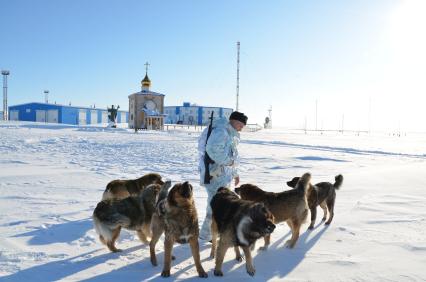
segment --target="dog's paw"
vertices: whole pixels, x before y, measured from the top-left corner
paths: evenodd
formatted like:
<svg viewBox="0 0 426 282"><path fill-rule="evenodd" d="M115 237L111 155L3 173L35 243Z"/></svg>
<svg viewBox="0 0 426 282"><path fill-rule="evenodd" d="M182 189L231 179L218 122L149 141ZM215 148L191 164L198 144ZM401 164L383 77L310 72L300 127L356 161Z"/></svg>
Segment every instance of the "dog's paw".
<svg viewBox="0 0 426 282"><path fill-rule="evenodd" d="M214 270L214 275L217 276L223 276L223 272L220 270Z"/></svg>
<svg viewBox="0 0 426 282"><path fill-rule="evenodd" d="M208 275L204 270L198 273L198 274L200 278L207 278L208 276Z"/></svg>
<svg viewBox="0 0 426 282"><path fill-rule="evenodd" d="M170 277L170 270L163 270L161 274L162 277Z"/></svg>
<svg viewBox="0 0 426 282"><path fill-rule="evenodd" d="M247 272L250 276L254 276L255 274L255 270L254 266L246 266Z"/></svg>
<svg viewBox="0 0 426 282"><path fill-rule="evenodd" d="M326 217L323 217L321 221L326 221Z"/></svg>
<svg viewBox="0 0 426 282"><path fill-rule="evenodd" d="M236 256L235 260L239 262L242 262L243 261L243 257L240 255L241 256Z"/></svg>
<svg viewBox="0 0 426 282"><path fill-rule="evenodd" d="M176 258L173 254L171 257L172 260L175 260Z"/></svg>
<svg viewBox="0 0 426 282"><path fill-rule="evenodd" d="M312 226L311 224L308 228L308 230L313 230L314 228L313 224Z"/></svg>
<svg viewBox="0 0 426 282"><path fill-rule="evenodd" d="M259 249L257 250L262 251L267 251L268 250L268 246L262 246L264 247L259 247Z"/></svg>
<svg viewBox="0 0 426 282"><path fill-rule="evenodd" d="M158 264L156 258L151 258L151 263L153 266L157 266Z"/></svg>
<svg viewBox="0 0 426 282"><path fill-rule="evenodd" d="M287 240L289 241L286 241L285 246L286 248L290 248L290 249L294 247L295 243L295 242L290 241L292 240Z"/></svg>
<svg viewBox="0 0 426 282"><path fill-rule="evenodd" d="M325 225L330 225L331 221L327 221L326 223L325 221Z"/></svg>

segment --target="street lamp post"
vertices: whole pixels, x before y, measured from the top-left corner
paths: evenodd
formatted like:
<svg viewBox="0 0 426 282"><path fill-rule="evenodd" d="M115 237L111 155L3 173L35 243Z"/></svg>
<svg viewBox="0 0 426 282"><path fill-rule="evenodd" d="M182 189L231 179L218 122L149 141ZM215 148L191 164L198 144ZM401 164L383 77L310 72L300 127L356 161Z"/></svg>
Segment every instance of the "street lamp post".
<svg viewBox="0 0 426 282"><path fill-rule="evenodd" d="M3 120L8 120L8 114L7 97L7 76L11 73L7 70L2 70L1 73L3 76Z"/></svg>
<svg viewBox="0 0 426 282"><path fill-rule="evenodd" d="M48 104L48 98L49 90L44 90L45 98L45 103ZM45 113L45 121L47 124L48 120L48 108L46 108Z"/></svg>
<svg viewBox="0 0 426 282"><path fill-rule="evenodd" d="M45 98L45 103L48 103L48 98L49 90L44 90Z"/></svg>

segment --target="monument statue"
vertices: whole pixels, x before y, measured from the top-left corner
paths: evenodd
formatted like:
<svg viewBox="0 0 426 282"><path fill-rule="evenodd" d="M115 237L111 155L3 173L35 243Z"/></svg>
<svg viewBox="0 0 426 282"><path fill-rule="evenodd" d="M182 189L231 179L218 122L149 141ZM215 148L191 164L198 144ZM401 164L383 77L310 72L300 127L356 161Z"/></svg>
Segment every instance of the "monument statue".
<svg viewBox="0 0 426 282"><path fill-rule="evenodd" d="M118 104L117 108L114 108L114 105L112 105L111 108L107 108L109 114L108 115L109 120L108 125L108 127L116 128L117 126L117 119L116 121L118 110L120 107Z"/></svg>

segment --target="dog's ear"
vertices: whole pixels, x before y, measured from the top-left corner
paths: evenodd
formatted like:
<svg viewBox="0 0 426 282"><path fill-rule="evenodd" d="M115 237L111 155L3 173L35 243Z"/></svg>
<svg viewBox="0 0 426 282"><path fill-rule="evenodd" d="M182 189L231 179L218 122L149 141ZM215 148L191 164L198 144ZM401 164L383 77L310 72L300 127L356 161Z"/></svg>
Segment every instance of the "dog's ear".
<svg viewBox="0 0 426 282"><path fill-rule="evenodd" d="M267 211L265 207L264 203L260 202L261 203L257 203L252 206L249 213L251 219L254 220L260 216L258 215L262 215L266 213L267 213Z"/></svg>
<svg viewBox="0 0 426 282"><path fill-rule="evenodd" d="M193 189L191 184L187 181L183 183L182 186L184 189L188 189L188 190L192 191L192 189Z"/></svg>
<svg viewBox="0 0 426 282"><path fill-rule="evenodd" d="M192 185L187 181L182 184L181 193L181 195L186 198L190 198L192 194L192 189L193 191Z"/></svg>

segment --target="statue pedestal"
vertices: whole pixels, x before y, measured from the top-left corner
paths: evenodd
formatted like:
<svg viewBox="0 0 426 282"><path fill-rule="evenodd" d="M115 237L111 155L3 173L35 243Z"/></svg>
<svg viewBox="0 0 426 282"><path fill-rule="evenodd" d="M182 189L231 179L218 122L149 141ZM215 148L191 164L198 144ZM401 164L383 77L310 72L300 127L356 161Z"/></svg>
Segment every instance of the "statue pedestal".
<svg viewBox="0 0 426 282"><path fill-rule="evenodd" d="M116 128L117 126L118 125L114 122L112 122L110 121L107 126L107 128Z"/></svg>

